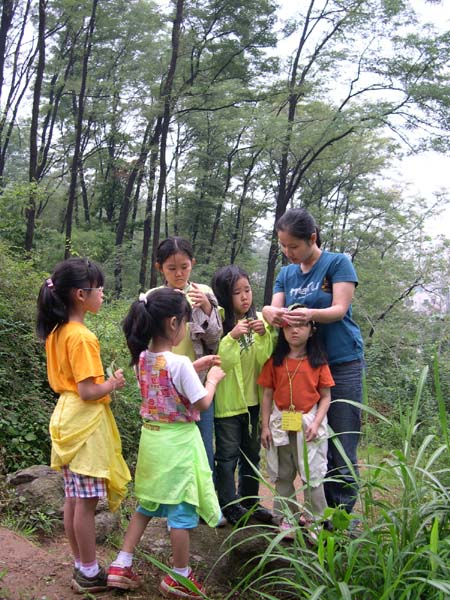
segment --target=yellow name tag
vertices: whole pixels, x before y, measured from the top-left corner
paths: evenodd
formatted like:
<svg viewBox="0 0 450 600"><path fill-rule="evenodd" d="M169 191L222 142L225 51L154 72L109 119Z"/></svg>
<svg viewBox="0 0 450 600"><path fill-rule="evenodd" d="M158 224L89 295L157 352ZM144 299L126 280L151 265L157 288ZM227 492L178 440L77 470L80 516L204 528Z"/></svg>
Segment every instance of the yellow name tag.
<svg viewBox="0 0 450 600"><path fill-rule="evenodd" d="M291 410L284 410L281 414L281 426L282 430L287 431L302 431L302 413Z"/></svg>

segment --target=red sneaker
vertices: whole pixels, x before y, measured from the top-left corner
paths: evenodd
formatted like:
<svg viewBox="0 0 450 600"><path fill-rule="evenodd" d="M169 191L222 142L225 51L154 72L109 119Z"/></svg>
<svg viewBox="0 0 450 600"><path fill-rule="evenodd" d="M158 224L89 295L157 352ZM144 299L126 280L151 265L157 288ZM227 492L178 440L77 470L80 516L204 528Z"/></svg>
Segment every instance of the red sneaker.
<svg viewBox="0 0 450 600"><path fill-rule="evenodd" d="M132 589L136 589L142 585L142 582L136 573L134 573L131 566L126 567L111 565L108 570L107 585L111 587L129 590Z"/></svg>
<svg viewBox="0 0 450 600"><path fill-rule="evenodd" d="M196 581L191 570L191 572L187 578L194 584L198 591L199 592L192 591L190 590L182 584L178 582L172 577L170 575L166 575L161 582L159 588L160 592L166 597L198 599L206 597L206 593L201 584Z"/></svg>

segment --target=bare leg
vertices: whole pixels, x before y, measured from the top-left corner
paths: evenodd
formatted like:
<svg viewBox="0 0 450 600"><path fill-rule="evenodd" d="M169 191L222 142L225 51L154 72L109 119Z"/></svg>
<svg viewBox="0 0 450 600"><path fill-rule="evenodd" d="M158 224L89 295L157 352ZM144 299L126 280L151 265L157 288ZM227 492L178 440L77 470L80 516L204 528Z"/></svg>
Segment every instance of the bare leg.
<svg viewBox="0 0 450 600"><path fill-rule="evenodd" d="M189 565L189 553L190 547L189 530L185 529L176 529L172 528L170 533L171 539L173 558L173 564L175 568L183 569Z"/></svg>
<svg viewBox="0 0 450 600"><path fill-rule="evenodd" d="M74 517L76 501L76 498L70 498L66 497L64 505L64 524L65 532L69 542L72 552L74 559L80 559L80 553L75 534L74 527Z"/></svg>
<svg viewBox="0 0 450 600"><path fill-rule="evenodd" d="M128 526L124 539L122 547L122 551L127 552L132 554L134 551L136 546L139 542L145 530L148 523L152 517L143 514L138 512L135 512L132 517Z"/></svg>
<svg viewBox="0 0 450 600"><path fill-rule="evenodd" d="M96 543L95 520L95 512L98 498L76 498L73 523L73 527L80 554L81 563L84 565L92 563L96 560Z"/></svg>

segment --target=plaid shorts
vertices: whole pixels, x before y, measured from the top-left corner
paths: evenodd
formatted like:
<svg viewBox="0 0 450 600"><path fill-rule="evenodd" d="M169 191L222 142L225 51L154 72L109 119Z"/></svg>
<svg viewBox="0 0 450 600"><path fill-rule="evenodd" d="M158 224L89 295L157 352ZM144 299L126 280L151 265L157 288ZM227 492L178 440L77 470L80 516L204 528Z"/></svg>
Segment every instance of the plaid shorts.
<svg viewBox="0 0 450 600"><path fill-rule="evenodd" d="M65 497L72 498L84 498L107 497L106 480L102 478L93 477L80 474L71 471L66 464L62 469L64 480Z"/></svg>

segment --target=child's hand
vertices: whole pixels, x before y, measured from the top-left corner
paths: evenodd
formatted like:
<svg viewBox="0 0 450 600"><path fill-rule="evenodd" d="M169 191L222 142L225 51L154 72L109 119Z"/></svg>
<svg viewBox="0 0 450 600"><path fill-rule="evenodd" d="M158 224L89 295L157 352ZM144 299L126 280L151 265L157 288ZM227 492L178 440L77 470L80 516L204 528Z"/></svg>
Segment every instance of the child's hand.
<svg viewBox="0 0 450 600"><path fill-rule="evenodd" d="M207 380L216 385L224 378L226 374L225 373L219 366L213 366L208 372L207 376Z"/></svg>
<svg viewBox="0 0 450 600"><path fill-rule="evenodd" d="M123 374L123 369L117 369L112 376L109 377L108 380L112 385L112 391L123 388L125 385L126 381Z"/></svg>
<svg viewBox="0 0 450 600"><path fill-rule="evenodd" d="M255 319L250 321L249 322L249 327L256 333L261 336L265 334L266 330L264 324L265 323L261 320Z"/></svg>
<svg viewBox="0 0 450 600"><path fill-rule="evenodd" d="M230 335L233 339L237 340L238 339L243 335L248 334L250 329L249 321L246 319L245 319L238 321L238 322L234 328L230 331Z"/></svg>
<svg viewBox="0 0 450 600"><path fill-rule="evenodd" d="M312 422L305 430L305 438L307 442L310 442L316 439L317 437L319 425L318 423Z"/></svg>
<svg viewBox="0 0 450 600"><path fill-rule="evenodd" d="M207 370L214 366L220 366L221 362L220 356L216 355L206 355L194 361L193 365L197 373L203 371Z"/></svg>
<svg viewBox="0 0 450 600"><path fill-rule="evenodd" d="M266 449L269 449L271 444L272 444L272 436L270 430L268 426L262 426L261 437L261 442L262 446Z"/></svg>
<svg viewBox="0 0 450 600"><path fill-rule="evenodd" d="M206 294L201 291L195 283L191 283L191 289L187 293L191 301L194 308L201 308L205 313L209 315L211 313L212 307Z"/></svg>

